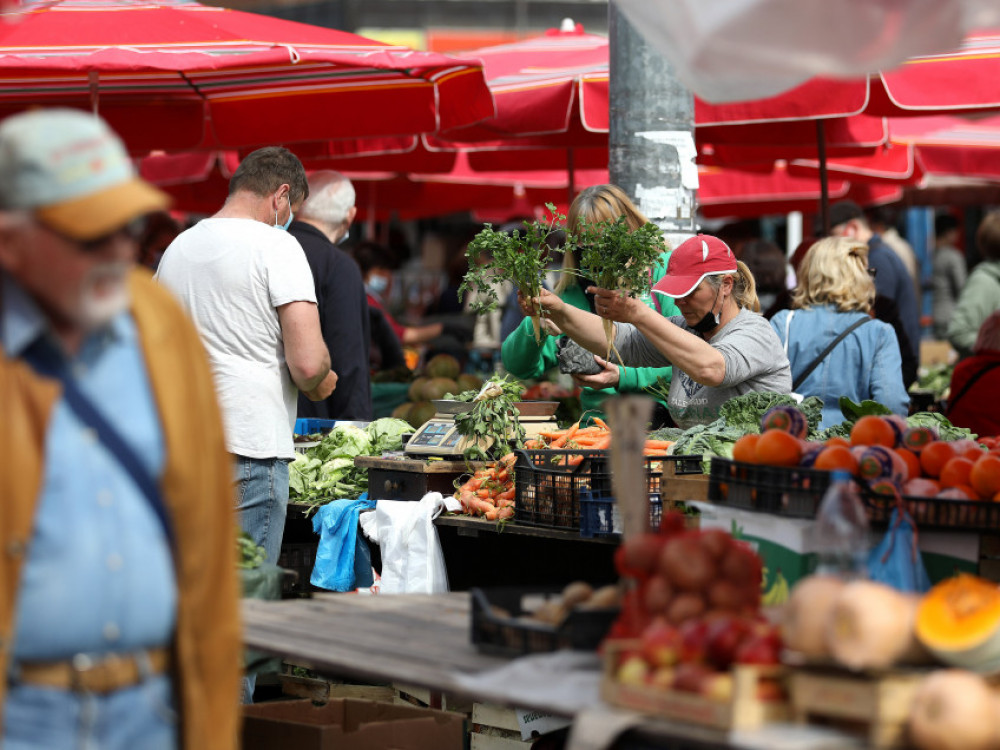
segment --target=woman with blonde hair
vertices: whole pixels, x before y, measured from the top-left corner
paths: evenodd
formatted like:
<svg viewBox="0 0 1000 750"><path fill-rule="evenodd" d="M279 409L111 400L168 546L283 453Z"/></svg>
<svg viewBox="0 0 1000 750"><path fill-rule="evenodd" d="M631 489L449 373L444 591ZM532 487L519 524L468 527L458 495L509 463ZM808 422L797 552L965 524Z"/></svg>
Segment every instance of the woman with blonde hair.
<svg viewBox="0 0 1000 750"><path fill-rule="evenodd" d="M909 400L903 381L900 346L892 326L870 316L876 291L868 266L868 248L866 244L840 237L830 237L818 241L809 248L799 267L798 284L792 295L792 309L778 312L770 321L790 360L794 391L804 396L818 396L824 403L821 426L826 427L843 421L838 398L845 396L856 402L868 399L878 401L904 417L907 413Z"/></svg>
<svg viewBox="0 0 1000 750"><path fill-rule="evenodd" d="M547 291L524 305L527 310L536 305L547 310L554 322L569 336L590 351L603 353L607 347L602 318L616 321L614 343L626 367L652 367L672 365L673 375L668 395L668 408L673 419L681 428L712 422L719 417L719 407L732 397L754 391L789 392L791 384L788 361L773 330L760 314L753 276L721 239L701 234L684 241L670 256L665 276L653 286L653 293L676 301L680 316L662 317L636 299L608 290L594 287L596 315L574 308Z"/></svg>
<svg viewBox="0 0 1000 750"><path fill-rule="evenodd" d="M581 406L585 415L602 416L599 405L606 398L617 393L638 393L657 383L658 379L670 381L671 367L622 368L595 355L593 359L595 372L588 374L574 373L574 380L581 388ZM535 339L530 319L526 317L504 341L501 350L502 361L506 370L516 377L524 379L538 378L557 364L558 351L564 344L561 332L546 319L543 323L549 335L539 344ZM585 188L574 200L568 212L568 227L572 232L587 223L613 222L623 215L629 229L633 231L647 224L648 220L619 187L610 183ZM554 288L554 294L571 306L593 312L593 295L585 291L592 283L574 273L578 267L575 252L567 251L564 255L563 272ZM654 282L664 275L668 250L650 273ZM662 315L679 314L672 302L658 307Z"/></svg>

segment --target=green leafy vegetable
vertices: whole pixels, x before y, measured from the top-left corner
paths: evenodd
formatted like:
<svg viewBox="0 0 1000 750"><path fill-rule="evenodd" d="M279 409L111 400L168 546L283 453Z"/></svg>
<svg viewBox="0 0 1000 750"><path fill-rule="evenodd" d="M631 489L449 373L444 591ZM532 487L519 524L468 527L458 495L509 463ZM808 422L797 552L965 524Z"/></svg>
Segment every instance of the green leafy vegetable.
<svg viewBox="0 0 1000 750"><path fill-rule="evenodd" d="M245 569L256 569L265 561L266 557L265 549L255 543L251 536L244 531L240 531L237 542L239 563L239 567Z"/></svg>
<svg viewBox="0 0 1000 750"><path fill-rule="evenodd" d="M415 430L409 423L404 420L387 417L378 419L370 423L366 428L373 454L378 455L387 451L399 450L402 446L402 434L411 433Z"/></svg>
<svg viewBox="0 0 1000 750"><path fill-rule="evenodd" d="M551 216L547 223L523 221L524 230L508 233L494 230L490 223L469 242L466 254L470 268L458 289L459 299L468 289L479 294L472 304L473 313L482 314L495 309L499 303L496 289L498 280L509 279L526 297L537 297L540 293L543 279L554 252L563 252L562 248L549 246L549 240L559 222L565 221L565 216L556 212L554 204L546 204ZM536 341L541 341L540 318L532 316Z"/></svg>
<svg viewBox="0 0 1000 750"><path fill-rule="evenodd" d="M523 447L525 432L518 419L518 413L515 405L526 388L521 383L506 376L494 375L484 384L483 388L473 400L473 408L467 412L454 416L458 434L471 440L464 452L465 460L492 460L508 453L512 447ZM490 446L484 450L483 445Z"/></svg>
<svg viewBox="0 0 1000 750"><path fill-rule="evenodd" d="M907 424L912 427L919 427L923 426L935 428L941 440L973 439L978 436L967 428L954 426L943 414L936 412L919 412L907 417Z"/></svg>
<svg viewBox="0 0 1000 750"><path fill-rule="evenodd" d="M859 404L854 402L849 398L845 396L841 396L838 402L842 413L847 421L855 422L863 416L872 415L887 415L892 413L890 408L880 403L872 400L863 400Z"/></svg>
<svg viewBox="0 0 1000 750"><path fill-rule="evenodd" d="M651 287L651 270L667 247L660 230L653 222L631 231L623 215L612 221L590 222L584 221L581 226L575 227L567 239L567 245L578 249L580 270L578 274L593 281L599 287L615 290L632 297L648 295ZM608 342L608 355L613 348L613 322L605 319L604 326Z"/></svg>

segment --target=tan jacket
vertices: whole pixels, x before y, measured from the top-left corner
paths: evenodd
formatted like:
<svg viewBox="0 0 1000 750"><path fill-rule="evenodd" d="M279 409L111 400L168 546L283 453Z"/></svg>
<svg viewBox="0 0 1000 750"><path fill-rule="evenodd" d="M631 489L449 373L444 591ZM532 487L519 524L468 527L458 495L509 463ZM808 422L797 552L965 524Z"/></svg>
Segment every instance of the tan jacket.
<svg viewBox="0 0 1000 750"><path fill-rule="evenodd" d="M232 467L224 444L222 424L207 359L196 331L166 290L153 282L145 272L136 270L131 280L134 315L164 432L167 459L161 484L177 541L175 563L178 588L177 634L174 649L184 749L224 750L237 747L241 659ZM9 359L0 351L0 658L0 676L7 672L18 587L30 538L42 475L46 423L61 388L56 381L40 378L23 362ZM0 706L5 698L6 681L0 678Z"/></svg>

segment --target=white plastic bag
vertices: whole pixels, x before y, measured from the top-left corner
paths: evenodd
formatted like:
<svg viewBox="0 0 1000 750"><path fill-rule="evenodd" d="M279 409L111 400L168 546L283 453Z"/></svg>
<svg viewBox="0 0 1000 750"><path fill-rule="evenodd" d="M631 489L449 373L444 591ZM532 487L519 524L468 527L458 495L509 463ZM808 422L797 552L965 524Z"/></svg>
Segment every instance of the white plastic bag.
<svg viewBox="0 0 1000 750"><path fill-rule="evenodd" d="M419 502L406 501L378 500L374 514L376 527L374 531L381 550L382 564L380 594L405 593L436 593L449 591L446 568L440 543L433 521L448 505L440 492L427 493ZM370 527L365 529L365 534L370 534Z"/></svg>

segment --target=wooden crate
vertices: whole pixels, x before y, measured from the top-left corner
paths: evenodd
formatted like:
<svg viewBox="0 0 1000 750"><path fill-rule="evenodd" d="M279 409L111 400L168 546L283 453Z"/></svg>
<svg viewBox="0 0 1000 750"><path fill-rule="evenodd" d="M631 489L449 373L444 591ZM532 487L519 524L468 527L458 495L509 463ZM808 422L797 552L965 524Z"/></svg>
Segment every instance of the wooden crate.
<svg viewBox="0 0 1000 750"><path fill-rule="evenodd" d="M676 474L676 464L671 461L665 461L663 465L663 473L660 484L660 494L664 512L668 511L674 503L679 502L696 501L707 502L709 477L705 474Z"/></svg>
<svg viewBox="0 0 1000 750"><path fill-rule="evenodd" d="M792 670L789 682L790 695L794 719L803 724L811 718L822 718L863 727L870 746L878 748L892 748L904 746L906 737L906 726L914 694L920 682L926 676L926 672L892 672L881 675L856 674L805 669Z"/></svg>
<svg viewBox="0 0 1000 750"><path fill-rule="evenodd" d="M533 740L522 740L520 727L515 710L476 701L472 707L470 739L470 750L521 750L532 747Z"/></svg>
<svg viewBox="0 0 1000 750"><path fill-rule="evenodd" d="M604 672L601 684L602 698L609 704L676 721L698 724L724 730L736 730L753 729L772 722L788 721L791 709L786 701L762 701L758 696L758 687L762 679L783 679L785 671L780 665L770 666L736 665L731 671L733 682L732 698L728 701L719 701L691 692L663 689L648 685L630 685L617 682L614 677L621 653L637 649L638 640L605 641L604 647Z"/></svg>

